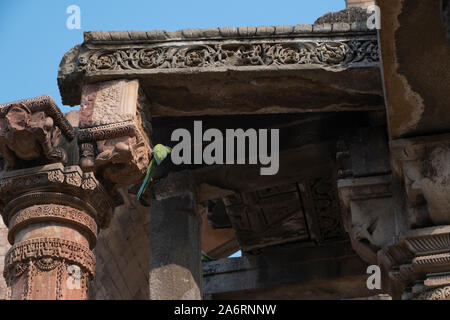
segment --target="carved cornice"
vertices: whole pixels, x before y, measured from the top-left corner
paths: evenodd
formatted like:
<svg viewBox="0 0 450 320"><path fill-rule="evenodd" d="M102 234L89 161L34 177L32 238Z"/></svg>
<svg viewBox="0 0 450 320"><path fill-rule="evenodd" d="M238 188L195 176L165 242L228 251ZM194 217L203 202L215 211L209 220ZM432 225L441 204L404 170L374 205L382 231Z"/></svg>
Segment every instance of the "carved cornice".
<svg viewBox="0 0 450 320"><path fill-rule="evenodd" d="M137 41L149 43L171 41L206 40L245 39L297 37L315 36L326 34L336 34L347 33L368 32L366 20L363 15L367 16L367 13L362 13L357 9L351 9L334 13L330 20L330 14L325 15L317 20L314 24L298 24L294 26L290 25L268 26L221 27L217 28L190 28L174 31L159 30L143 31L93 31L84 33L84 43L99 43L103 44L114 43L124 43Z"/></svg>
<svg viewBox="0 0 450 320"><path fill-rule="evenodd" d="M147 39L149 32L138 33L130 32L94 32L86 34L85 43L74 48L65 55L60 65L58 76L58 83L64 104L73 105L79 104L81 99L81 88L83 80L96 79L109 79L126 74L138 78L146 74L165 73L189 73L194 70L200 72L217 72L247 70L266 70L316 68L339 71L352 67L377 67L379 63L379 53L377 40L374 32L359 28L358 32L351 32L352 24L339 23L310 26L310 33L294 32L295 27L284 27L285 33L275 33L278 28L267 29L247 28L247 33L258 32L258 30L273 30L264 36L239 36L202 38L200 34L187 38L168 38L164 36L151 40ZM336 26L347 26L341 29ZM180 35L187 34L184 30ZM219 28L216 33L221 34ZM155 32L159 35L167 34Z"/></svg>
<svg viewBox="0 0 450 320"><path fill-rule="evenodd" d="M379 62L378 47L376 39L368 39L364 40L330 41L291 41L272 44L261 42L226 44L199 44L175 46L161 46L145 47L134 46L128 49L103 49L91 50L88 56L79 60L79 70L93 73L98 72L134 70L169 69L200 68L208 68L258 66L286 66L313 65L335 67L345 67L351 64L362 63L375 64Z"/></svg>

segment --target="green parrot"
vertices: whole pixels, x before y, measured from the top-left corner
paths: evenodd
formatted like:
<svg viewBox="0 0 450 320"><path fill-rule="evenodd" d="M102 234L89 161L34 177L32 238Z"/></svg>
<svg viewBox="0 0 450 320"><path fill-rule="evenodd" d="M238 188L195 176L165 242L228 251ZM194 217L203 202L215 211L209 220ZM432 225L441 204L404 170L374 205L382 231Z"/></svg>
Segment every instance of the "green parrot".
<svg viewBox="0 0 450 320"><path fill-rule="evenodd" d="M142 194L144 193L148 186L150 182L155 168L163 162L167 157L172 150L170 147L165 146L161 144L157 144L153 149L153 156L148 167L146 176L141 186L137 196L138 200L141 201ZM206 253L202 251L201 254L201 261L211 261L215 259L209 257Z"/></svg>
<svg viewBox="0 0 450 320"><path fill-rule="evenodd" d="M215 260L209 256L203 251L201 251L201 261L203 262L207 262Z"/></svg>
<svg viewBox="0 0 450 320"><path fill-rule="evenodd" d="M172 150L170 147L165 146L161 144L157 144L153 149L153 156L148 167L146 176L141 186L137 196L138 199L141 203L141 198L143 194L147 188L151 180L151 178L154 172L155 168L159 165L166 159L168 155Z"/></svg>

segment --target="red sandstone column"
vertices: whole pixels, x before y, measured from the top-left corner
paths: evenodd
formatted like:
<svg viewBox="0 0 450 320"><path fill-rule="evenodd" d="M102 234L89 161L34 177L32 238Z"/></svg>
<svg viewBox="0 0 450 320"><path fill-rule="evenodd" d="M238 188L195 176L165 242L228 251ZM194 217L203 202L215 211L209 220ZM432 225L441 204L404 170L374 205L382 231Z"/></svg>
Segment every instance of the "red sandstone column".
<svg viewBox="0 0 450 320"><path fill-rule="evenodd" d="M99 225L103 224L113 203L92 174L84 174L78 166L66 167L58 163L34 168L14 171L10 174L4 174L0 180L0 191L3 199L7 199L3 212L3 218L9 230L7 239L13 245L6 255L4 274L8 286L7 299L65 299L87 299L88 281L94 277L95 257L91 250L95 247Z"/></svg>
<svg viewBox="0 0 450 320"><path fill-rule="evenodd" d="M86 299L87 295L88 280L94 276L95 258L92 250L95 246L98 230L105 227L111 214L111 208L117 205L92 173L83 172L81 168L71 164L66 149L77 149L74 131L50 97L44 96L36 98L0 105L0 151L2 158L0 177L0 208L4 222L8 229L8 240L12 246L5 256L4 276L7 284L7 299Z"/></svg>
<svg viewBox="0 0 450 320"><path fill-rule="evenodd" d="M143 115L143 105L146 101L135 80L118 80L84 86L80 119L75 121L78 128L77 133L49 96L44 96L0 105L0 209L5 224L8 228L8 239L12 246L5 258L4 276L8 285L7 299L87 299L88 281L94 277L95 257L91 250L95 247L98 231L107 227L112 214L112 208L121 204L122 199L118 193L118 188L140 183L145 175L151 152L149 140L149 124Z"/></svg>

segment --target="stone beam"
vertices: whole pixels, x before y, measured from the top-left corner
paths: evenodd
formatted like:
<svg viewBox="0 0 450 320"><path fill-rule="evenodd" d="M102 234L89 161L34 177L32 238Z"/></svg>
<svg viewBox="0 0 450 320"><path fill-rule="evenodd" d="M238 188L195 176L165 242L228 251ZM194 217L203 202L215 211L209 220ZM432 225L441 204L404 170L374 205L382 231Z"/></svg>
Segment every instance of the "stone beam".
<svg viewBox="0 0 450 320"><path fill-rule="evenodd" d="M366 285L367 275L366 270L367 266L352 250L348 243L334 243L327 246L311 247L302 247L298 244L276 246L263 250L261 254L256 256L246 256L203 263L204 283L204 296L212 299L344 299L369 296L377 294L379 290L372 291L367 289Z"/></svg>
<svg viewBox="0 0 450 320"><path fill-rule="evenodd" d="M349 15L344 15L338 20L310 25L203 29L187 29L173 32L169 31L91 32L85 33L84 43L70 50L61 61L58 77L58 82L64 105L80 105L83 83L101 82L115 79L138 79L151 100L153 116L180 116L214 114L233 114L373 110L383 110L382 88L380 84L378 45L375 32L367 29L362 21L348 19Z"/></svg>

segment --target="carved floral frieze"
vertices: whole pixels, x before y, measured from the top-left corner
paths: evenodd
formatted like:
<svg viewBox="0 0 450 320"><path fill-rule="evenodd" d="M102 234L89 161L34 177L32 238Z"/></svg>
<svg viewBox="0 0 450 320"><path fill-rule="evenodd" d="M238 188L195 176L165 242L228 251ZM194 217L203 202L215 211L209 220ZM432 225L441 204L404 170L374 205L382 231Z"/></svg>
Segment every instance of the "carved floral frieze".
<svg viewBox="0 0 450 320"><path fill-rule="evenodd" d="M314 65L331 66L346 66L357 63L379 63L378 45L376 39L368 40L306 42L300 41L296 42L270 43L259 42L227 44L210 44L161 46L135 47L124 49L98 49L90 50L86 56L81 56L78 61L78 71L97 72L123 70L157 69L196 68L211 68L229 66L241 67L246 66Z"/></svg>

